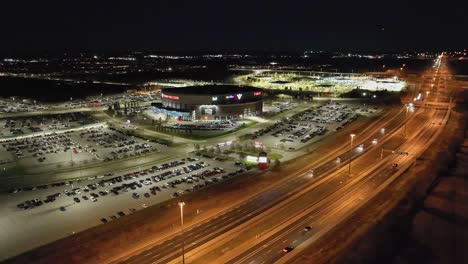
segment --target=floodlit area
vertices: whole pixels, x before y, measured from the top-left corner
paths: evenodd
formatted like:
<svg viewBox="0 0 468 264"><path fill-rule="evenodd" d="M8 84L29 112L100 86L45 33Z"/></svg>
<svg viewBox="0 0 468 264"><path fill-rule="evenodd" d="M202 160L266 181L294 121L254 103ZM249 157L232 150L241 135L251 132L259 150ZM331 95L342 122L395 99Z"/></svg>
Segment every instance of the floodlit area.
<svg viewBox="0 0 468 264"><path fill-rule="evenodd" d="M17 169L22 168L28 172L32 166L51 166L55 169L59 167L64 168L79 165L89 165L97 163L125 158L142 156L146 154L158 152L167 148L166 146L151 140L132 135L129 135L124 132L111 128L104 124L100 123L94 123L92 124L60 131L58 133L51 131L25 136L20 136L11 138L3 139L0 145L0 159L3 165L14 173ZM39 167L32 167L37 170Z"/></svg>
<svg viewBox="0 0 468 264"><path fill-rule="evenodd" d="M9 118L0 119L0 136L4 138L10 137L27 136L25 135L46 133L73 128L75 128L97 122L86 113L76 112L73 113L32 116Z"/></svg>
<svg viewBox="0 0 468 264"><path fill-rule="evenodd" d="M154 165L120 173L109 173L77 180L72 180L14 189L0 194L2 200L0 226L2 240L12 237L16 237L9 246L7 251L0 252L1 259L67 236L94 226L108 222L145 208L196 190L200 190L206 187L223 181L252 169L251 167L224 160L207 158L193 155L185 156L158 163ZM58 226L52 223L62 223Z"/></svg>
<svg viewBox="0 0 468 264"><path fill-rule="evenodd" d="M338 131L361 116L375 115L381 113L381 109L374 107L364 105L348 104L333 102L314 108L310 108L275 123L263 129L257 130L251 138L258 145L292 151L296 150L329 134Z"/></svg>
<svg viewBox="0 0 468 264"><path fill-rule="evenodd" d="M374 91L384 91L384 90L396 92L400 91L406 87L406 82L399 80L397 76L391 77L392 78L366 75L342 74L295 72L291 72L283 71L279 72L273 71L255 71L254 73L240 76L233 79L236 84L248 85L268 89L278 89L282 90L287 89L302 91L321 93L332 93L336 95L348 92L354 89L360 89Z"/></svg>
<svg viewBox="0 0 468 264"><path fill-rule="evenodd" d="M138 102L142 104L147 104L161 98L161 93L157 91L137 92L129 91L122 93L107 95L92 96L86 99L78 99L70 97L68 101L55 103L47 103L25 98L19 98L15 97L7 98L0 98L0 114L8 114L30 112L28 113L38 112L47 113L48 111L52 111L85 108L95 108L112 106L116 105L125 105L125 103L134 102Z"/></svg>

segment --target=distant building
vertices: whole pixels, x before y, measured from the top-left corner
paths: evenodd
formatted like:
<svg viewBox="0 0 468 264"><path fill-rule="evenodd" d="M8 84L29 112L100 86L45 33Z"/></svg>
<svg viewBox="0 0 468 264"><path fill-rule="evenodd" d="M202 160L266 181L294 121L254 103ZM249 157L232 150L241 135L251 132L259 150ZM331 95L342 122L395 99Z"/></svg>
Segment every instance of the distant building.
<svg viewBox="0 0 468 264"><path fill-rule="evenodd" d="M248 86L222 85L209 85L205 86L194 86L178 88L164 88L161 95L162 103L152 103L154 112L165 114L172 118L177 118L183 120L225 120L242 118L248 116L253 116L261 114L263 110L262 89Z"/></svg>

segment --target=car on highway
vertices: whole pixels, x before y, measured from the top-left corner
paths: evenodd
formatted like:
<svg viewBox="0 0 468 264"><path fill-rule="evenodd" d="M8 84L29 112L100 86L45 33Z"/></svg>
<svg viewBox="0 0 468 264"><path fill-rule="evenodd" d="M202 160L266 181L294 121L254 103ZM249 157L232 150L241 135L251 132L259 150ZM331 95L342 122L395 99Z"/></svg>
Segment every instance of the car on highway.
<svg viewBox="0 0 468 264"><path fill-rule="evenodd" d="M282 252L286 253L290 252L295 248L291 246L286 246L288 247L283 248Z"/></svg>
<svg viewBox="0 0 468 264"><path fill-rule="evenodd" d="M305 226L304 229L305 232L308 232L312 230L312 227L310 226Z"/></svg>
<svg viewBox="0 0 468 264"><path fill-rule="evenodd" d="M145 208L149 207L145 204L140 205L144 208Z"/></svg>

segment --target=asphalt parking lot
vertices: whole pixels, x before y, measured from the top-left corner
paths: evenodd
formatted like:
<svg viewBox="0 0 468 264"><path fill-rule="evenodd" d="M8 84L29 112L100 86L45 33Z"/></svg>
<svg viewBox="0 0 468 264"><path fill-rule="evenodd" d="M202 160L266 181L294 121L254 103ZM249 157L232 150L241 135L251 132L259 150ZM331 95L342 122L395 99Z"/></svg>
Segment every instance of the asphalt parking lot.
<svg viewBox="0 0 468 264"><path fill-rule="evenodd" d="M86 99L79 99L69 98L72 100L59 103L52 104L39 102L34 100L29 100L18 98L0 98L0 114L5 113L15 113L28 112L43 111L61 109L70 109L86 107L90 107L105 106L123 102L151 102L160 99L160 93L137 94L131 93L119 93L116 94L97 96Z"/></svg>
<svg viewBox="0 0 468 264"><path fill-rule="evenodd" d="M32 166L41 164L56 164L63 167L78 164L90 164L99 162L138 156L150 153L154 153L166 149L166 146L156 142L135 136L129 136L122 132L108 127L104 125L98 125L90 127L83 127L79 129L73 129L59 133L46 133L29 137L13 138L2 141L0 145L0 160L3 164L14 163L21 166Z"/></svg>
<svg viewBox="0 0 468 264"><path fill-rule="evenodd" d="M1 237L4 241L10 238L15 237L8 245L9 249L3 248L0 254L1 259L58 239L91 227L126 215L149 206L195 191L200 190L206 186L215 184L240 174L249 169L244 165L237 165L232 161L225 161L210 159L193 155L189 155L182 158L165 161L150 167L143 167L137 170L124 172L119 174L109 174L83 179L11 190L0 194L0 198L4 201L0 207L0 225Z"/></svg>
<svg viewBox="0 0 468 264"><path fill-rule="evenodd" d="M185 130L208 131L228 131L238 127L243 123L237 121L229 120L215 120L205 121L199 120L201 121L185 121L181 123L179 122L173 122L170 124L164 126L165 128L174 129Z"/></svg>
<svg viewBox="0 0 468 264"><path fill-rule="evenodd" d="M361 115L367 115L376 112L377 108L361 105L349 105L335 102L322 105L316 108L310 108L282 121L279 121L264 129L256 131L252 139L264 145L270 147L293 151L298 149L316 140L329 133L339 130L351 122L357 119Z"/></svg>
<svg viewBox="0 0 468 264"><path fill-rule="evenodd" d="M46 105L33 103L28 103L20 101L22 100L3 99L4 98L0 99L0 113L11 113L22 112L41 111L51 109L51 107Z"/></svg>
<svg viewBox="0 0 468 264"><path fill-rule="evenodd" d="M0 136L4 138L43 132L45 133L60 130L82 126L97 122L85 113L76 112L74 113L58 114L37 116L6 118L0 119Z"/></svg>

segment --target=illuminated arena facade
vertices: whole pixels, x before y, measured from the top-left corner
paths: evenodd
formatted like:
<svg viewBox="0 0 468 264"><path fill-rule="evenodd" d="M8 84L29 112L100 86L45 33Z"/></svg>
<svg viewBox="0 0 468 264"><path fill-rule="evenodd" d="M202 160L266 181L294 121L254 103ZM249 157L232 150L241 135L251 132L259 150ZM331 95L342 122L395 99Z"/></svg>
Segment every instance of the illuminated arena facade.
<svg viewBox="0 0 468 264"><path fill-rule="evenodd" d="M180 120L229 120L243 118L249 116L255 116L261 114L263 109L263 93L262 89L249 86L223 85L208 85L204 86L191 86L179 88L166 88L162 89L162 103L152 103L153 109L157 113L165 114L170 118L176 118Z"/></svg>

